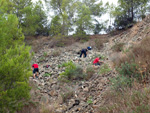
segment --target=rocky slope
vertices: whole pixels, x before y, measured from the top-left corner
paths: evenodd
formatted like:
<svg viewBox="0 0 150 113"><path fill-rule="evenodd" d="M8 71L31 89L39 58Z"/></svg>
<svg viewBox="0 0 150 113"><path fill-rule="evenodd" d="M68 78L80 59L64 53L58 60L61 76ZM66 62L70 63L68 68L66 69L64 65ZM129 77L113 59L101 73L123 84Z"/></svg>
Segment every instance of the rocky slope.
<svg viewBox="0 0 150 113"><path fill-rule="evenodd" d="M143 21L136 24L135 26L128 30L118 35L112 37L108 36L110 37L109 42L105 43L103 48L101 50L97 50L92 42L90 41L83 44L78 43L74 43L73 45L67 47L61 48L49 48L49 45L45 45L40 51L41 52L36 53L34 57L35 62L39 63L40 74L38 79L33 79L31 76L30 81L34 87L31 91L31 93L33 97L33 101L36 101L42 103L44 107L45 110L46 108L49 112L64 113L94 113L98 112L99 105L103 105L103 96L106 90L109 90L109 79L117 75L113 68L113 64L112 62L115 58L119 57L117 56L124 53L114 53L112 50L112 46L113 46L117 43L125 43L124 48L126 49L141 41L141 40L149 35L150 35L150 16L147 16ZM68 83L62 82L58 80L59 74L65 71L65 68L59 68L59 64L60 65L64 62L72 61L77 65L81 66L84 69L91 65L94 58L100 55L105 56L104 62L110 66L111 70L109 73L103 75L98 73L100 69L100 68L96 69L94 74L89 80L85 81L74 81L74 80ZM85 48L92 45L94 47L93 48L88 54L87 58L79 58L79 55L77 53L80 49ZM45 65L50 65L50 67L46 68ZM48 72L49 74L50 72L50 76L46 76Z"/></svg>
<svg viewBox="0 0 150 113"><path fill-rule="evenodd" d="M65 48L49 49L48 48L35 55L35 58L38 62L40 66L39 68L40 70L40 74L38 79L33 79L31 76L30 81L33 81L35 85L35 91L32 91L32 95L36 95L34 101L40 101L44 103L46 103L53 108L55 108L53 112L61 112L59 113L66 112L87 112L92 111L90 112L95 112L97 107L98 107L101 102L103 93L106 89L109 82L109 78L113 75L111 72L105 75L101 75L97 73L96 73L87 81L77 81L75 80L70 83L66 83L59 81L58 80L59 74L66 70L64 69L66 68L59 68L59 65L63 63L64 62L72 61L77 65L81 66L84 69L89 66L92 66L92 62L95 57L99 55L103 55L101 52L94 48L90 51L88 52L88 56L85 58L79 58L79 55L76 53L80 50L79 49L87 47L88 43L82 44L76 43L71 46ZM53 55L55 51L59 51L59 55L57 56ZM51 74L51 76L45 76L47 72ZM47 55L45 58L43 55L45 51ZM46 65L51 65L47 69ZM42 56L45 59L40 60ZM76 105L73 105L77 102L80 102ZM105 63L109 62L106 59ZM96 72L100 71L99 70L98 68ZM90 101L92 102L87 102ZM55 103L56 105L53 104Z"/></svg>

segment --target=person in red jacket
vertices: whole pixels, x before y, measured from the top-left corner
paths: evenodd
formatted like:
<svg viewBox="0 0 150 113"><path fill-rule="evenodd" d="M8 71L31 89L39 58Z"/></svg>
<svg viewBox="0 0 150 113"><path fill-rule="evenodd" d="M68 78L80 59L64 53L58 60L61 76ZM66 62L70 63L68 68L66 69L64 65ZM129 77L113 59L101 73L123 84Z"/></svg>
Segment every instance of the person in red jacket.
<svg viewBox="0 0 150 113"><path fill-rule="evenodd" d="M94 59L93 64L95 66L99 65L104 62L100 61L101 57L98 57Z"/></svg>
<svg viewBox="0 0 150 113"><path fill-rule="evenodd" d="M34 79L36 74L38 78L39 72L38 63L37 65L36 63L32 65L33 75L33 77Z"/></svg>

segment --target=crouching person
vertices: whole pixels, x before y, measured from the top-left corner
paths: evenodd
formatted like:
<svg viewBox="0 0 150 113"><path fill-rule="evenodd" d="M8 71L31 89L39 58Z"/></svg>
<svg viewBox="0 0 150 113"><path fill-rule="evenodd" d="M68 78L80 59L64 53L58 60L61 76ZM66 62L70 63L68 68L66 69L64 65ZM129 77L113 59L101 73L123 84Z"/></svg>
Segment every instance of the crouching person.
<svg viewBox="0 0 150 113"><path fill-rule="evenodd" d="M100 61L101 57L98 57L94 59L93 63L94 67L96 66L100 66L103 62L104 61Z"/></svg>
<svg viewBox="0 0 150 113"><path fill-rule="evenodd" d="M82 49L80 55L81 58L84 53L84 59L87 55L88 49Z"/></svg>

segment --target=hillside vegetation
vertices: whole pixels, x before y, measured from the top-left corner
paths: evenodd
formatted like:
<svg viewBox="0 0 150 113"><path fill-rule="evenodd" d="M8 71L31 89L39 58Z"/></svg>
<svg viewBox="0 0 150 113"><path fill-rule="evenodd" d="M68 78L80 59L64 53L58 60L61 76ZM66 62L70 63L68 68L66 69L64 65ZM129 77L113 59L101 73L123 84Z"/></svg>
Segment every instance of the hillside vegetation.
<svg viewBox="0 0 150 113"><path fill-rule="evenodd" d="M117 112L149 112L149 86L150 60L149 62L150 52L149 46L150 38L150 16L148 15L150 12L150 0L118 0L117 6L108 2L105 5L103 1L91 0L38 0L34 3L33 0L0 0L0 113L52 113L73 113L78 112L82 113ZM34 63L38 63L40 72L39 77L33 79L32 75L31 66ZM79 58L80 50L89 46L93 47L91 51L90 49L86 58ZM99 56L103 62L100 66L93 66L93 60ZM99 20L105 13L109 13L109 19L103 22ZM108 34L99 34L103 31Z"/></svg>
<svg viewBox="0 0 150 113"><path fill-rule="evenodd" d="M38 62L40 66L40 78L35 80L30 77L30 83L36 87L32 89L32 98L34 102L40 102L42 106L38 108L38 111L42 113L57 112L94 112L115 112L138 112L140 113L145 112L149 112L149 85L149 58L150 46L149 48L150 36L150 28L149 30L150 22L150 18L148 15L143 21L138 23L131 28L114 36L110 34L106 35L96 35L90 36L89 41L83 43L79 42L73 42L66 46L50 48L53 40L45 37L39 39L42 40L48 40L43 43L39 40L41 47L34 56L34 60ZM102 56L105 63L100 68L94 69L92 65L92 60L98 56ZM93 48L88 54L87 58L79 58L77 52L81 49L91 45ZM30 108L29 111L31 112L35 112L35 109ZM48 68L44 67L49 64L51 66Z"/></svg>

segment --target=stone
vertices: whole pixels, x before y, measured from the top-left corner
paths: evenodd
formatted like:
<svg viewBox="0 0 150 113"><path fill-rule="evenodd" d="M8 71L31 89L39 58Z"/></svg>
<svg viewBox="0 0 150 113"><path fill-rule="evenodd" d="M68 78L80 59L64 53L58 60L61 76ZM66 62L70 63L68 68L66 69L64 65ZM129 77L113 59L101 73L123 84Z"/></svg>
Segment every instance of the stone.
<svg viewBox="0 0 150 113"><path fill-rule="evenodd" d="M43 103L48 103L49 101L49 96L50 95L46 94L42 96L40 100L42 104Z"/></svg>
<svg viewBox="0 0 150 113"><path fill-rule="evenodd" d="M48 93L52 96L57 96L58 95L56 91L54 90L53 90Z"/></svg>
<svg viewBox="0 0 150 113"><path fill-rule="evenodd" d="M83 91L88 92L89 90L88 86L87 88L86 86L83 90Z"/></svg>

